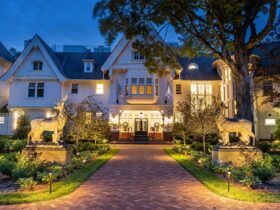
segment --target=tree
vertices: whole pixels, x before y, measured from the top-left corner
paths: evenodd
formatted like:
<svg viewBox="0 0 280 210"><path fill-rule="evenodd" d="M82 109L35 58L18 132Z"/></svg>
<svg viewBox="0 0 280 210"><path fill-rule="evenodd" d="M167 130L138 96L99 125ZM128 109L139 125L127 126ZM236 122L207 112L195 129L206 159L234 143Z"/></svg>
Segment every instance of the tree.
<svg viewBox="0 0 280 210"><path fill-rule="evenodd" d="M12 48L9 49L9 53L15 58L13 59L16 59L20 56L21 52L16 50L16 49L12 47Z"/></svg>
<svg viewBox="0 0 280 210"><path fill-rule="evenodd" d="M280 45L279 47L280 42L278 41L279 42L271 41L273 42L268 42L263 44L258 47L260 52L264 56L260 59L265 61L263 62L267 64L265 65L260 65L256 70L255 74L258 76L256 82L256 89L261 90L263 90L263 86L264 82L269 81L270 81L272 86L272 90L270 91L266 91L265 97L263 103L269 103L274 107L280 108L280 74L279 70L280 66Z"/></svg>
<svg viewBox="0 0 280 210"><path fill-rule="evenodd" d="M240 118L244 118L252 121L253 117L251 107L250 92L249 63L251 54L256 45L261 41L275 28L279 25L279 16L277 16L277 0L234 0L230 1L224 0L219 1L215 0L134 0L127 1L118 0L101 0L96 4L93 12L94 16L98 18L101 32L110 44L117 37L119 32L124 33L127 38L130 39L139 35L143 37L137 40L134 47L147 56L146 65L151 72L162 72L166 66L173 68L177 68L178 64L173 58L179 55L177 51L157 40L155 33L150 33L152 29L150 22L156 26L161 27L160 31L169 25L173 27L183 44L179 51L185 55L192 56L200 54L214 56L222 60L231 70L233 77L236 81L237 115ZM265 23L259 31L256 26L259 16L266 19Z"/></svg>
<svg viewBox="0 0 280 210"><path fill-rule="evenodd" d="M206 153L206 137L208 134L217 133L217 128L215 120L215 115L218 105L215 98L212 98L211 102L207 101L205 97L201 98L192 98L189 96L183 101L179 102L176 107L177 115L181 124L179 127L181 127L184 134L184 136L189 135L197 136L201 136L203 141L203 149Z"/></svg>
<svg viewBox="0 0 280 210"><path fill-rule="evenodd" d="M80 140L94 140L96 145L98 140L103 140L109 138L110 130L110 126L108 120L104 119L105 111L101 106L94 101L92 97L88 97L80 103L73 104L75 103L70 103L66 104L65 109L67 120L65 128L65 132L66 138L75 141L77 147Z"/></svg>
<svg viewBox="0 0 280 210"><path fill-rule="evenodd" d="M27 139L28 133L29 133L31 129L30 124L30 117L25 115L20 115L17 121L17 127L13 135L13 139Z"/></svg>

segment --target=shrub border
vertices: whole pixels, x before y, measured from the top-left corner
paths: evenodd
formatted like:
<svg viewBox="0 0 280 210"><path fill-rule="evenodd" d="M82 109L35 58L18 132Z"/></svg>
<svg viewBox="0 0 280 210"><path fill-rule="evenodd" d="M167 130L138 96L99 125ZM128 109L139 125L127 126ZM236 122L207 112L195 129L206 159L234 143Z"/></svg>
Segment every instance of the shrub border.
<svg viewBox="0 0 280 210"><path fill-rule="evenodd" d="M47 186L45 191L39 192L24 192L22 193L18 192L16 193L0 194L0 205L28 203L34 202L51 200L69 194L79 187L82 184L94 173L101 167L114 155L120 150L118 149L112 149L104 154L100 156L95 160L88 165L80 169L76 170L69 176L64 179L53 184L52 189L52 194L50 194Z"/></svg>
<svg viewBox="0 0 280 210"><path fill-rule="evenodd" d="M247 191L242 190L241 188L237 186L231 185L230 192L227 192L227 182L218 178L213 172L207 170L201 166L197 165L191 160L190 156L181 155L177 153L171 148L164 148L164 150L168 155L179 163L182 167L188 171L202 183L206 187L211 191L221 196L231 198L237 200L243 201L247 201L263 203L280 203L280 194L274 193L259 193Z"/></svg>

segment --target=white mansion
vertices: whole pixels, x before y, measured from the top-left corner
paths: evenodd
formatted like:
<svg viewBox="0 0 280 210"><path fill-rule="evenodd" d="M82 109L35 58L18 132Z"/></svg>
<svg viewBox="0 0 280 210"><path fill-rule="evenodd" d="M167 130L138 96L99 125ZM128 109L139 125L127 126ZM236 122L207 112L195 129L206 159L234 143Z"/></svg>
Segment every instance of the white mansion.
<svg viewBox="0 0 280 210"><path fill-rule="evenodd" d="M68 94L68 101L79 102L92 95L96 102L102 104L108 111L107 116L112 124L120 126L119 139L127 139L127 129L135 135L148 135L155 131L156 140L165 139L165 135L174 119L174 108L179 100L184 100L189 93L195 97L219 95L229 107L226 116L234 117L235 111L234 80L233 82L230 70L220 62L211 58L201 57L192 59L184 58L179 59L183 71L171 71L160 77L156 74L150 74L144 66L144 57L132 48L133 40L127 40L124 36L111 52L57 52L50 48L39 36L35 35L24 49L15 62L1 43L0 48L0 135L11 134L16 127L18 117L23 114L30 116L32 119L40 117L50 117L55 114L53 107L64 95ZM262 105L263 91L255 91L253 95L254 103L255 130L258 139L269 139L276 123L277 111L268 104ZM270 83L270 86L265 90L273 89L274 84Z"/></svg>

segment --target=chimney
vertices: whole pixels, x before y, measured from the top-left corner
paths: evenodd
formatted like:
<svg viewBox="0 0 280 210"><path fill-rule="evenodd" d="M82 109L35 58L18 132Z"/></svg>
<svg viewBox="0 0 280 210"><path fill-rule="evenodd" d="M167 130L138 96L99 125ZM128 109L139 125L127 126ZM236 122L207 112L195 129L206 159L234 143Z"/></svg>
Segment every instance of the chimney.
<svg viewBox="0 0 280 210"><path fill-rule="evenodd" d="M27 40L25 40L24 43L24 48L26 48L29 43L30 43L31 39Z"/></svg>

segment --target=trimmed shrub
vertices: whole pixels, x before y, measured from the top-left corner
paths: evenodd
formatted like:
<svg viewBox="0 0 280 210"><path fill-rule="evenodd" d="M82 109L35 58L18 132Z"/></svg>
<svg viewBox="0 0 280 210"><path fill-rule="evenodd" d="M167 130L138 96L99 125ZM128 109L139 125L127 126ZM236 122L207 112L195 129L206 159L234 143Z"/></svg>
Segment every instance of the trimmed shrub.
<svg viewBox="0 0 280 210"><path fill-rule="evenodd" d="M271 151L272 145L270 142L266 141L262 141L258 143L257 147L260 149L261 149L262 152L267 153Z"/></svg>
<svg viewBox="0 0 280 210"><path fill-rule="evenodd" d="M17 182L17 184L21 185L20 186L20 189L23 190L33 190L35 185L38 183L32 179L34 178L32 177L28 177L30 178L19 178Z"/></svg>
<svg viewBox="0 0 280 210"><path fill-rule="evenodd" d="M20 115L19 119L18 120L17 128L14 133L13 138L14 139L26 139L29 132L31 128L30 127L30 118L28 116L24 115Z"/></svg>
<svg viewBox="0 0 280 210"><path fill-rule="evenodd" d="M272 163L272 159L270 156L266 156L265 158L254 161L251 162L250 167L253 175L259 178L259 180L263 183L265 183L271 179L275 176L275 169Z"/></svg>
<svg viewBox="0 0 280 210"><path fill-rule="evenodd" d="M14 169L16 165L16 163L15 162L5 159L3 160L1 160L0 163L0 172L5 175L10 176L11 176L13 168Z"/></svg>
<svg viewBox="0 0 280 210"><path fill-rule="evenodd" d="M11 140L10 143L10 151L17 152L18 152L24 149L24 148L27 144L27 140L23 140L19 139L17 140Z"/></svg>
<svg viewBox="0 0 280 210"><path fill-rule="evenodd" d="M4 153L9 151L10 144L9 140L5 138L1 138L0 141L0 153Z"/></svg>
<svg viewBox="0 0 280 210"><path fill-rule="evenodd" d="M37 170L39 167L40 166L38 161L36 159L34 160L29 159L24 157L20 155L17 155L17 162L15 167L12 171L12 177L15 179L22 178L35 177L36 175Z"/></svg>

